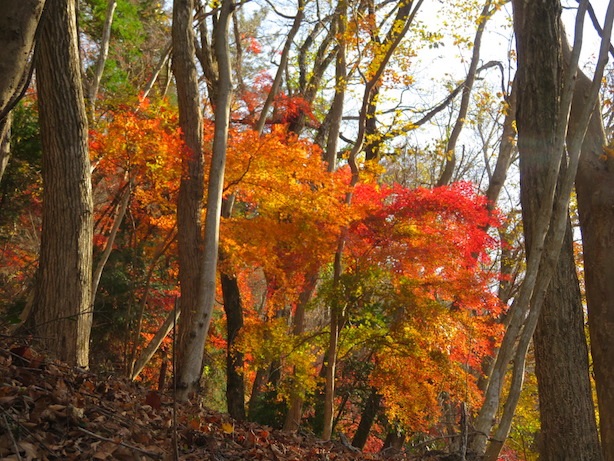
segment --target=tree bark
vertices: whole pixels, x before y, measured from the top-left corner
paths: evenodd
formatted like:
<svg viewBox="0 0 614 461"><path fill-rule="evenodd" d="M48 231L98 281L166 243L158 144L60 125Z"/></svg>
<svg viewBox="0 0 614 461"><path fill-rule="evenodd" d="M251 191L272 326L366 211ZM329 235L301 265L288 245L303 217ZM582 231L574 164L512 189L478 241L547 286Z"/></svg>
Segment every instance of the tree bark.
<svg viewBox="0 0 614 461"><path fill-rule="evenodd" d="M172 67L176 82L179 114L179 122L186 148L182 161L183 174L181 180L177 208L179 267L179 279L181 294L182 315L179 320L177 352L177 362L180 374L184 357L187 353L190 332L195 320L198 300L202 238L201 219L202 203L204 192L204 159L202 143L203 122L198 84L198 76L195 61L194 36L192 25L194 4L192 0L175 0L173 8L173 19L172 32L173 50ZM198 367L197 374L202 370L202 363Z"/></svg>
<svg viewBox="0 0 614 461"><path fill-rule="evenodd" d="M614 361L614 286L614 249L611 243L614 238L614 191L611 186L614 182L614 158L603 150L607 142L603 126L600 104L596 104L582 147L582 153L576 179L576 187L583 246L584 268L591 348L599 409L599 415L603 460L614 461L614 369L612 365ZM570 119L569 130L572 135L578 130L577 121L581 109L585 106L590 80L585 74L579 73L576 95Z"/></svg>
<svg viewBox="0 0 614 461"><path fill-rule="evenodd" d="M232 418L240 421L245 420L246 416L245 409L245 394L244 375L243 371L244 365L244 360L243 353L236 349L235 341L243 325L243 309L238 284L236 277L221 273L221 282L224 306L227 322L227 362L226 366L227 374L227 385L226 392L228 412Z"/></svg>
<svg viewBox="0 0 614 461"><path fill-rule="evenodd" d="M601 456L589 375L588 349L585 335L582 299L575 267L572 230L569 222L556 271L550 285L534 336L534 344L538 385L541 431L540 459L545 461L600 460Z"/></svg>
<svg viewBox="0 0 614 461"><path fill-rule="evenodd" d="M89 358L89 340L92 320L91 301L92 255L92 194L88 145L88 127L82 87L76 19L76 5L74 0L59 0L49 3L42 26L39 52L36 64L43 156L43 217L39 266L33 315L35 333L58 358L72 364L87 367Z"/></svg>

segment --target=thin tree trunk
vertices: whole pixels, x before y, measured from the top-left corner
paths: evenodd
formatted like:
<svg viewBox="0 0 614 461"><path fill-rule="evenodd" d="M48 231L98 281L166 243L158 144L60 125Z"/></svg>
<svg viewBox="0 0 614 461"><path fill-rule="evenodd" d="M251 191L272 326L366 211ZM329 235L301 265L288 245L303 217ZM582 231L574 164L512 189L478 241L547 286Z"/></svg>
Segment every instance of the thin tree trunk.
<svg viewBox="0 0 614 461"><path fill-rule="evenodd" d="M280 63L275 76L271 89L268 94L259 119L256 125L255 130L259 133L263 132L268 113L281 86L282 78L283 74L286 69L293 40L299 30L304 14L305 0L298 0L297 11L293 24L287 36L280 60Z"/></svg>
<svg viewBox="0 0 614 461"><path fill-rule="evenodd" d="M76 21L76 5L74 0L56 0L47 5L36 66L43 154L43 217L40 258L33 317L35 331L51 352L66 362L86 367L89 360L89 340L92 322L91 299L92 259L92 220L93 206L88 145L88 132L79 61L78 36Z"/></svg>
<svg viewBox="0 0 614 461"><path fill-rule="evenodd" d="M497 160L495 167L489 178L489 183L485 195L488 201L489 210L494 210L501 191L505 183L507 177L507 173L511 164L516 150L515 145L516 134L515 121L517 106L517 97L518 89L515 80L512 84L511 92L506 100L507 104L507 111L504 118L503 127Z"/></svg>
<svg viewBox="0 0 614 461"><path fill-rule="evenodd" d="M111 28L113 21L115 11L117 4L117 0L108 0L106 13L101 40L99 47L99 53L94 68L94 72L88 89L89 115L89 120L93 122L96 103L96 101L105 66L107 60L111 34Z"/></svg>
<svg viewBox="0 0 614 461"><path fill-rule="evenodd" d="M243 353L237 350L235 341L243 325L243 310L238 283L236 277L221 273L221 282L224 306L227 322L227 360L226 367L227 385L226 392L228 412L235 420L241 421L246 419L245 406L244 363Z"/></svg>
<svg viewBox="0 0 614 461"><path fill-rule="evenodd" d="M171 55L172 45L168 44L165 49L161 58L143 91L141 98L144 99L148 97L154 86L163 68L168 65L168 62Z"/></svg>
<svg viewBox="0 0 614 461"><path fill-rule="evenodd" d="M8 165L11 155L11 143L10 134L12 122L12 115L10 112L4 119L0 120L0 183Z"/></svg>
<svg viewBox="0 0 614 461"><path fill-rule="evenodd" d="M327 171L331 172L335 171L337 163L338 143L342 119L346 87L347 85L346 42L345 36L347 17L347 4L345 0L339 0L337 7L336 19L338 34L338 40L335 71L335 93L330 111L330 126L324 158L327 163Z"/></svg>
<svg viewBox="0 0 614 461"><path fill-rule="evenodd" d="M202 142L203 123L196 65L195 60L194 35L192 24L194 4L192 0L175 0L173 8L172 40L173 52L172 66L176 81L179 113L179 122L186 148L182 161L183 174L180 185L177 208L178 245L179 259L179 276L182 312L178 328L177 361L178 370L181 374L185 355L189 353L189 338L192 326L196 321L199 291L200 261L202 252L201 223L202 202L204 193L204 160ZM195 372L200 376L201 363Z"/></svg>
<svg viewBox="0 0 614 461"><path fill-rule="evenodd" d="M137 360L135 361L130 379L135 380L158 349L163 340L169 333L180 317L181 311L178 300L176 300L175 307L172 312L170 312L164 322L158 330L155 335L141 353Z"/></svg>
<svg viewBox="0 0 614 461"><path fill-rule="evenodd" d="M463 87L459 112L446 146L446 158L445 165L437 184L438 186L447 185L452 181L455 165L456 167L456 146L467 116L471 94L477 73L480 54L481 43L486 24L493 12L491 9L492 0L486 0L480 15L477 30L474 39L472 56L466 80Z"/></svg>
<svg viewBox="0 0 614 461"><path fill-rule="evenodd" d="M332 435L334 410L335 388L336 365L337 359L339 336L343 313L338 310L335 306L331 306L331 313L329 341L327 355L325 387L324 412L324 424L322 434L323 440L330 440Z"/></svg>
<svg viewBox="0 0 614 461"><path fill-rule="evenodd" d="M305 285L300 293L293 321L293 329L292 334L296 336L302 334L305 330L305 312L309 301L316 287L317 279L317 271L311 271L306 277L306 281ZM297 393L291 396L289 408L284 425L284 430L290 431L297 430L300 426L302 414L303 402L303 397Z"/></svg>
<svg viewBox="0 0 614 461"><path fill-rule="evenodd" d="M136 355L142 331L144 317L152 279L154 271L160 258L164 255L176 238L176 233L174 227L168 233L164 241L159 244L153 257L149 264L149 267L145 279L143 294L139 302L136 324L136 328L132 327L132 337L129 341L132 345L128 362L129 369L127 374L133 377L136 364ZM177 301L175 304L175 310L177 310Z"/></svg>
<svg viewBox="0 0 614 461"><path fill-rule="evenodd" d="M200 271L198 300L194 314L190 317L193 322L185 325L183 333L185 340L182 346L180 358L180 372L178 386L178 400L187 400L189 394L196 391L202 372L204 349L215 301L220 217L221 213L226 154L230 116L230 105L232 89L231 74L231 57L229 49L228 34L230 18L235 6L233 0L223 0L214 32L214 48L219 74L214 112L215 121L212 158L210 167L205 224L204 249Z"/></svg>
<svg viewBox="0 0 614 461"><path fill-rule="evenodd" d="M106 242L105 247L95 268L92 278L92 295L91 304L93 309L98 288L103 271L106 264L112 251L119 228L125 216L131 195L131 188L129 183L126 183L120 190L122 196L115 215L112 228Z"/></svg>

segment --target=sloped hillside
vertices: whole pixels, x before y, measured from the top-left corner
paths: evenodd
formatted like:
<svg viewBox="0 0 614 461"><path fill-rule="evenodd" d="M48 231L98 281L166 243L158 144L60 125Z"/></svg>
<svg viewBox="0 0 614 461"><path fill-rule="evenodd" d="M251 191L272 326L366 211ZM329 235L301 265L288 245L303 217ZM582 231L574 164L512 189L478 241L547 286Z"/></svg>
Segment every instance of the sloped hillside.
<svg viewBox="0 0 614 461"><path fill-rule="evenodd" d="M159 393L125 380L114 378L100 378L89 372L49 360L29 347L12 345L4 341L0 346L0 460L49 460L211 460L220 461L243 460L304 461L389 460L403 460L416 459L403 454L363 454L340 442L326 442L307 434L278 431L251 423L234 422L226 415L210 411L192 404L177 405L169 395ZM453 458L431 453L418 459L428 460Z"/></svg>

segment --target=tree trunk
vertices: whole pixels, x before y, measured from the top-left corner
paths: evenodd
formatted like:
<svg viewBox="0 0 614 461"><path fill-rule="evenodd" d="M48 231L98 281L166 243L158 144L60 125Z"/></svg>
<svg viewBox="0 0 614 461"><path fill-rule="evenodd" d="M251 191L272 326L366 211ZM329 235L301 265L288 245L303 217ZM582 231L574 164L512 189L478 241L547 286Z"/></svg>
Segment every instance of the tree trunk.
<svg viewBox="0 0 614 461"><path fill-rule="evenodd" d="M117 0L108 0L106 13L101 40L99 47L99 54L95 64L92 79L89 85L88 92L88 106L90 121L94 121L94 116L96 105L96 101L105 66L107 60L111 33L111 28L117 3Z"/></svg>
<svg viewBox="0 0 614 461"><path fill-rule="evenodd" d="M174 327L181 314L181 309L178 302L176 300L174 309L168 315L164 322L146 347L142 350L141 354L135 362L130 378L131 380L135 380L158 349L163 340Z"/></svg>
<svg viewBox="0 0 614 461"><path fill-rule="evenodd" d="M305 329L305 314L308 302L311 298L316 286L318 278L318 274L317 270L309 270L306 276L306 281L300 293L293 321L293 335L297 336L303 333ZM291 431L296 430L300 427L302 415L303 403L304 399L301 393L297 392L291 396L288 411L284 425L284 430Z"/></svg>
<svg viewBox="0 0 614 461"><path fill-rule="evenodd" d="M567 229L559 259L551 280L537 325L534 340L540 404L543 444L540 448L541 460L599 460L599 443L589 381L587 348L583 327L583 312L573 253L571 226L567 221ZM521 190L523 221L527 253L529 259L547 187L546 180L550 163L557 161L557 134L563 121L560 116L563 87L562 30L560 24L561 7L558 0L516 7L515 21L522 21L516 28L519 52L522 56L517 78L519 87L517 121L519 136ZM563 160L560 177L564 176L565 164Z"/></svg>
<svg viewBox="0 0 614 461"><path fill-rule="evenodd" d="M214 45L219 74L214 112L214 130L213 149L210 169L205 224L204 249L200 274L198 300L192 323L182 323L187 326L182 334L186 337L181 349L179 366L180 370L178 386L178 400L186 400L189 394L197 390L202 371L204 349L215 301L220 218L222 205L222 197L230 116L230 106L232 89L231 72L231 57L229 49L228 34L230 18L235 6L233 0L223 0L214 32Z"/></svg>
<svg viewBox="0 0 614 461"><path fill-rule="evenodd" d="M339 339L339 335L342 322L342 313L334 305L331 309L330 331L327 355L324 406L324 415L322 437L325 440L330 440L332 435L333 427L334 406L335 394L335 381L337 358Z"/></svg>
<svg viewBox="0 0 614 461"><path fill-rule="evenodd" d="M567 231L556 271L550 285L534 336L534 344L538 385L541 429L540 459L544 461L600 460L601 456L589 375L588 349L585 335L582 299L575 267L571 225L568 224Z"/></svg>
<svg viewBox="0 0 614 461"><path fill-rule="evenodd" d="M256 375L252 384L252 389L250 394L250 398L248 402L248 421L255 421L257 417L257 413L259 408L259 404L261 401L263 392L263 388L268 374L268 369L260 368L256 370Z"/></svg>
<svg viewBox="0 0 614 461"><path fill-rule="evenodd" d="M173 8L173 21L172 30L173 52L172 66L176 81L179 113L179 122L186 148L182 161L183 174L181 180L177 208L178 243L179 263L179 279L181 294L182 315L179 321L177 352L177 363L181 374L182 359L185 354L191 327L194 323L197 309L202 239L201 219L202 203L204 192L204 160L202 144L203 124L200 95L198 85L198 76L195 62L194 35L192 25L194 4L192 0L175 0ZM202 368L202 362L199 366L199 372Z"/></svg>
<svg viewBox="0 0 614 461"><path fill-rule="evenodd" d="M31 65L30 58L35 44L37 27L45 4L45 0L4 0L0 12L0 120L4 119L16 101L19 94L24 90L28 80L28 75Z"/></svg>
<svg viewBox="0 0 614 461"><path fill-rule="evenodd" d="M471 93L476 78L479 62L482 37L488 20L494 11L491 8L492 0L486 0L480 15L480 18L474 39L472 56L467 77L463 86L459 112L446 146L446 158L443 169L437 183L437 186L448 185L453 179L454 170L456 166L456 146L465 123L469 107Z"/></svg>
<svg viewBox="0 0 614 461"><path fill-rule="evenodd" d="M227 387L226 392L228 412L234 419L242 421L246 419L245 408L245 396L244 375L243 371L244 365L244 360L243 353L237 350L235 346L235 341L243 325L243 311L238 284L236 277L221 273L221 282L224 306L227 322Z"/></svg>
<svg viewBox="0 0 614 461"><path fill-rule="evenodd" d="M583 246L584 268L591 348L599 409L600 428L603 458L607 461L614 461L614 369L614 282L614 249L612 245L614 234L614 157L603 152L606 141L599 104L596 104L583 145L576 183ZM569 126L570 134L577 131L577 118L582 107L586 105L586 95L591 82L585 75L580 73Z"/></svg>
<svg viewBox="0 0 614 461"><path fill-rule="evenodd" d="M0 182L1 182L5 171L10 159L11 155L11 147L10 134L12 123L12 115L10 112L4 119L0 120Z"/></svg>
<svg viewBox="0 0 614 461"><path fill-rule="evenodd" d="M562 74L561 45L560 4L555 0L537 3L526 3L519 0L514 2L514 21L518 53L518 66L517 81L519 90L517 120L521 156L525 152L542 173L539 192L524 186L521 170L521 193L531 192L523 197L523 206L530 200L529 208L540 212L529 214L531 240L524 280L510 308L509 323L498 352L485 394L485 399L475 424L475 434L472 446L474 451L481 453L493 423L506 370L513 356L514 363L511 387L496 434L492 438L484 460L496 460L509 431L523 381L525 356L539 316L564 238L568 214L569 199L577 169L582 136L573 137L566 142L570 160L565 172L562 168L568 117L574 88L587 1L581 2L576 19L574 47L566 74ZM601 57L606 49L602 47L590 96L595 102L605 62ZM581 124L586 127L591 106L582 111ZM559 196L555 201L556 190Z"/></svg>
<svg viewBox="0 0 614 461"><path fill-rule="evenodd" d="M371 392L365 403L365 406L361 415L361 418L357 429L352 440L352 446L356 447L362 450L366 443L372 426L379 411L382 397L375 388L372 388Z"/></svg>
<svg viewBox="0 0 614 461"><path fill-rule="evenodd" d="M405 441L406 435L402 432L397 429L390 429L384 441L381 452L389 451L393 451L393 453L399 452L403 449L403 445Z"/></svg>
<svg viewBox="0 0 614 461"><path fill-rule="evenodd" d="M88 366L89 354L89 341L92 319L91 302L92 254L92 194L88 148L88 132L81 77L75 4L74 0L57 0L48 4L42 26L39 54L36 65L43 155L43 218L39 267L33 316L35 332L43 341L48 349L60 359L84 367Z"/></svg>

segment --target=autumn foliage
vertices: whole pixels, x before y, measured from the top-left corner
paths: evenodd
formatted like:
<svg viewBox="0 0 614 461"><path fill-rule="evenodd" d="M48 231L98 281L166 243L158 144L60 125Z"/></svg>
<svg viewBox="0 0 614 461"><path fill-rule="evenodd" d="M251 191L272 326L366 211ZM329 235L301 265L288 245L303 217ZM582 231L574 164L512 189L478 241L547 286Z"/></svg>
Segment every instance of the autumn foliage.
<svg viewBox="0 0 614 461"><path fill-rule="evenodd" d="M339 389L355 389L339 399L340 411L339 427L347 431L355 430L366 393L373 388L380 395L383 414L378 430L399 426L410 433L438 431L443 397L454 405L462 401L475 408L481 400L476 384L484 357L491 354L501 331L496 319L504 312L493 290L498 276L491 268L491 254L497 246L488 229L498 225L498 218L489 213L484 199L469 182L436 188L410 188L380 181L375 166L354 189L346 166L327 173L319 146L289 131L287 123L271 124L262 136L244 125L245 118L230 131L225 196L235 202L231 214L222 220L220 271L238 278L246 323L233 347L244 353L246 389L254 393L267 391L272 403L283 408L298 394L305 400L305 415L315 417L326 345L329 309L343 310L339 357ZM126 370L172 309L177 295L176 205L182 156L186 155L177 126L175 109L167 102L143 102L133 107L124 106L105 112L90 135L95 197L95 253L99 258L109 244L112 248L97 294L95 339L105 346L114 366ZM226 346L224 317L216 313L208 347L213 367ZM303 103L280 96L276 113L287 120L297 114ZM293 329L298 307L309 284L313 285L302 332ZM345 240L340 281L332 283L332 266L341 236ZM158 355L141 379L152 382L165 355ZM277 376L259 384L253 381L275 363ZM4 250L3 258L20 257L25 265L35 256ZM210 145L212 127L207 121L204 128L206 145ZM171 339L167 339L162 349L171 350ZM117 223L119 231L112 241L112 229ZM345 199L352 192L351 204ZM122 215L123 200L128 200Z"/></svg>

